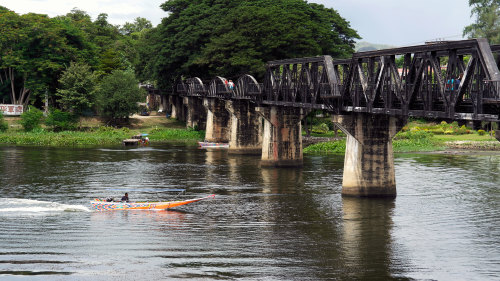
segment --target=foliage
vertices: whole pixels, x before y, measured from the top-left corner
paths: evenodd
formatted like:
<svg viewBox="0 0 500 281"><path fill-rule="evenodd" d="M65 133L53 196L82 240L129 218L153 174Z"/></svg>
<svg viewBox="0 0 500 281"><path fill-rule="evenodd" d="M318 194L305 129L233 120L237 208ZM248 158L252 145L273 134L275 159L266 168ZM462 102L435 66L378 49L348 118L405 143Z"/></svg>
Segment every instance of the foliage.
<svg viewBox="0 0 500 281"><path fill-rule="evenodd" d="M50 127L53 131L57 131L72 130L76 129L78 120L78 116L75 115L68 112L64 112L56 109L51 112L50 113L47 117L45 121L45 124Z"/></svg>
<svg viewBox="0 0 500 281"><path fill-rule="evenodd" d="M151 141L164 141L181 140L190 141L188 140L194 141L203 140L205 136L205 131L198 131L190 129L153 129L150 133L149 137Z"/></svg>
<svg viewBox="0 0 500 281"><path fill-rule="evenodd" d="M303 150L304 153L319 153L317 152L326 153L345 153L346 145L345 139L340 141L328 142L322 142L310 145Z"/></svg>
<svg viewBox="0 0 500 281"><path fill-rule="evenodd" d="M326 8L322 5L307 2L303 0L257 0L253 1L235 0L214 1L208 0L193 1L177 0L170 0L161 5L169 14L158 27L149 32L141 45L146 46L139 50L141 61L136 65L140 79L157 80L162 88L173 85L182 75L196 76L205 79L218 75L229 77L249 72L258 78L263 77L265 62L272 60L329 54L335 57L345 57L353 53L354 39L360 37L335 10Z"/></svg>
<svg viewBox="0 0 500 281"><path fill-rule="evenodd" d="M133 23L126 22L120 30L121 33L124 34L129 35L135 33L139 33L145 30L153 28L153 27L150 21L146 19L141 17L137 17L134 21Z"/></svg>
<svg viewBox="0 0 500 281"><path fill-rule="evenodd" d="M60 100L60 96L52 97L57 89L67 89L67 86L59 85L61 74L71 62L89 65L91 69L102 75L111 73L115 69L130 69L138 59L136 50L138 39L137 31L129 35L120 34L120 28L111 24L107 21L107 14L100 14L94 22L85 11L74 9L66 15L50 18L45 15L36 14L32 13L21 15L0 6L0 97L10 103L18 104L39 103L47 94L50 101ZM147 29L150 25L147 20L138 18L134 28L140 28ZM69 110L65 103L62 108ZM57 103L50 106L58 107Z"/></svg>
<svg viewBox="0 0 500 281"><path fill-rule="evenodd" d="M10 83L10 102L17 104L28 104L31 96L45 94L49 89L51 93L57 84L57 78L67 64L71 61L80 59L88 55L91 49L86 42L83 33L66 21L62 21L56 18L52 19L44 15L29 13L31 14L19 15L6 9L0 9L0 68L2 75L0 83Z"/></svg>
<svg viewBox="0 0 500 281"><path fill-rule="evenodd" d="M470 25L465 27L463 33L464 36L468 36L468 38L487 38L490 44L500 44L500 0L469 0L469 4L472 8L471 16L475 16L475 22Z"/></svg>
<svg viewBox="0 0 500 281"><path fill-rule="evenodd" d="M486 131L484 130L478 130L477 133L482 136L483 135L487 134L486 133Z"/></svg>
<svg viewBox="0 0 500 281"><path fill-rule="evenodd" d="M419 140L428 139L432 137L432 133L431 133L427 131L407 131L405 132L398 132L394 138L394 140L400 140L404 139L411 140Z"/></svg>
<svg viewBox="0 0 500 281"><path fill-rule="evenodd" d="M312 131L313 133L317 133L322 134L328 133L329 129L328 125L325 123L321 123L321 124L314 126L313 125Z"/></svg>
<svg viewBox="0 0 500 281"><path fill-rule="evenodd" d="M3 113L1 111L0 113L0 132L3 132L7 130L8 129L8 125L7 123L4 119Z"/></svg>
<svg viewBox="0 0 500 281"><path fill-rule="evenodd" d="M24 130L28 132L38 128L41 128L40 124L41 124L43 117L43 112L34 107L30 106L28 110L22 113L21 116L20 124L23 126Z"/></svg>
<svg viewBox="0 0 500 281"><path fill-rule="evenodd" d="M84 64L71 62L70 66L64 71L59 80L60 87L57 91L58 100L64 110L70 111L79 116L86 110L91 108L95 101L95 89L97 78L88 65Z"/></svg>
<svg viewBox="0 0 500 281"><path fill-rule="evenodd" d="M0 133L0 143L19 145L57 146L90 146L117 145L121 144L123 139L130 137L131 135L139 132L132 132L127 128L116 129L108 126L102 126L93 130L85 132L73 131L52 132L41 130L34 130L30 132L23 132L9 131L5 133ZM204 139L204 131L199 132L185 129L159 129L150 135L150 142L171 141L185 143L193 142Z"/></svg>
<svg viewBox="0 0 500 281"><path fill-rule="evenodd" d="M137 103L143 100L144 96L144 90L138 87L139 83L132 72L118 70L114 70L109 76L104 77L97 90L97 102L99 110L102 116L108 120L113 124L123 120L128 121L128 116L138 111L138 107Z"/></svg>

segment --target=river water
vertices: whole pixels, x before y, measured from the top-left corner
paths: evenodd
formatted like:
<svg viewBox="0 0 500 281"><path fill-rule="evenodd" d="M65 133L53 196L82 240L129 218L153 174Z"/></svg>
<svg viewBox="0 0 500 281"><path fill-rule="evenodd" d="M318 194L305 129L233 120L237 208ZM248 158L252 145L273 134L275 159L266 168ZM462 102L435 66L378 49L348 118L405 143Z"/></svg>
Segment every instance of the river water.
<svg viewBox="0 0 500 281"><path fill-rule="evenodd" d="M208 151L181 145L164 144L145 148L125 149L121 147L99 148L52 148L0 146L0 280L137 280L453 280L500 280L500 155L489 153L475 155L435 154L402 154L395 157L398 197L394 200L341 198L343 156L304 156L304 168L261 168L258 156L228 155L226 151ZM217 194L214 199L180 207L174 211L117 211L99 212L90 210L89 200L108 196L121 197L127 190L132 200L166 199L165 188L186 188L188 193L180 198L189 198Z"/></svg>

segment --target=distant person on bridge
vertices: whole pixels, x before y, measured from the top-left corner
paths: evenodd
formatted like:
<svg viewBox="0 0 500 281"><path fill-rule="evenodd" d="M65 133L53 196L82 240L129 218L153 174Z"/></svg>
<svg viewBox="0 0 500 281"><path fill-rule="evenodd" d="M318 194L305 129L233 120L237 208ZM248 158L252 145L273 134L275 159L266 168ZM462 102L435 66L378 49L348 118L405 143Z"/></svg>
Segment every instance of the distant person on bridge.
<svg viewBox="0 0 500 281"><path fill-rule="evenodd" d="M463 79L463 73L460 73L459 77L455 80L455 87L454 87L457 91L459 87L462 79Z"/></svg>
<svg viewBox="0 0 500 281"><path fill-rule="evenodd" d="M229 85L229 89L232 90L234 89L234 84L232 80L229 80L228 85Z"/></svg>
<svg viewBox="0 0 500 281"><path fill-rule="evenodd" d="M456 83L456 79L454 78L450 78L452 79L448 79L446 85L445 90L450 91L454 91Z"/></svg>

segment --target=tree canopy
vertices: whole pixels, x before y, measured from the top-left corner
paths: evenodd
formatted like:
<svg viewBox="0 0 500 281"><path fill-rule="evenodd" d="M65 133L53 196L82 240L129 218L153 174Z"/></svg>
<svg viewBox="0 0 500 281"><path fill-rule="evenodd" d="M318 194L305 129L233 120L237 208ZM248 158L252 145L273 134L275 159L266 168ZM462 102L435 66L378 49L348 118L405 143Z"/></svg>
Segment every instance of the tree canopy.
<svg viewBox="0 0 500 281"><path fill-rule="evenodd" d="M21 104L27 104L31 94L38 94L55 87L59 74L70 61L81 59L91 49L84 40L82 32L63 21L51 19L44 15L32 14L19 15L4 8L0 12L0 84L9 84L9 98L12 103Z"/></svg>
<svg viewBox="0 0 500 281"><path fill-rule="evenodd" d="M464 28L464 36L468 36L468 38L487 38L490 44L500 44L500 0L469 0L469 4L472 8L472 16L475 16L475 22L472 24Z"/></svg>
<svg viewBox="0 0 500 281"><path fill-rule="evenodd" d="M110 24L107 19L107 14L101 14L93 21L87 13L75 8L68 14L51 18L45 15L31 13L20 15L0 5L0 102L23 104L33 103L42 104L42 99L48 96L52 106L79 111L82 104L75 104L71 105L67 102L79 100L74 98L67 100L54 94L60 89L68 96L70 86L64 85L65 79L59 79L65 69L69 67L71 63L81 63L89 66L89 71L95 71L99 79L118 69L123 70L133 70L133 66L138 60L136 50L140 35L152 27L151 23L143 18L138 18L132 25L135 36L122 34L120 27Z"/></svg>
<svg viewBox="0 0 500 281"><path fill-rule="evenodd" d="M115 124L121 120L128 120L129 115L138 111L138 105L137 103L141 101L145 95L144 90L138 87L139 82L131 71L114 70L111 74L105 77L99 86L96 91L97 95L97 105L102 116L108 119L111 123Z"/></svg>
<svg viewBox="0 0 500 281"><path fill-rule="evenodd" d="M137 65L137 73L142 80L157 80L162 88L171 85L182 75L196 76L207 79L217 75L231 77L246 73L250 73L258 77L263 76L265 63L270 60L321 55L331 55L337 58L349 56L353 51L355 38L361 38L336 11L317 4L309 3L303 0L257 0L253 1L235 0L198 0L194 1L182 0L168 0L161 6L169 14L158 27L145 35L139 51L141 59Z"/></svg>

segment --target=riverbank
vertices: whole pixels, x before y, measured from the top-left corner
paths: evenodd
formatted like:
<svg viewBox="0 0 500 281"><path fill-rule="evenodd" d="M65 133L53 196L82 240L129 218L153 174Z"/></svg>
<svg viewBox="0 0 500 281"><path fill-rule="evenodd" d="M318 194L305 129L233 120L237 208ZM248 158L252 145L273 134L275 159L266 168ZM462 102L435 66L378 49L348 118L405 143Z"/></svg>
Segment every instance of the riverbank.
<svg viewBox="0 0 500 281"><path fill-rule="evenodd" d="M0 133L0 144L15 145L60 146L105 146L120 145L122 141L134 135L147 133L151 143L172 142L180 142L194 145L205 137L205 132L186 129L185 124L176 120L167 118L163 115L158 115L154 113L150 116L133 115L130 119L130 123L127 127L119 128L107 127L99 118L82 118L79 123L80 131L51 132L44 128L35 130L31 132L24 132L18 122L20 118L6 118L10 129ZM483 134L451 124L438 124L415 122L411 122L393 139L393 146L394 152L427 152L453 150L500 151L500 142L487 133ZM345 150L345 136L340 131L335 138L334 131L323 134L314 134L308 137L303 136L304 153L336 153L343 154ZM459 130L465 131L465 134L436 134L436 126L459 133Z"/></svg>
<svg viewBox="0 0 500 281"><path fill-rule="evenodd" d="M0 144L16 145L57 146L100 146L120 145L124 139L127 139L134 135L147 133L151 142L174 142L195 143L204 138L204 131L197 131L186 129L185 124L176 120L166 118L163 116L145 116L133 115L130 119L130 123L127 127L117 128L106 126L102 121L97 118L82 118L79 123L81 129L77 131L50 132L46 128L36 129L30 132L24 132L18 122L20 118L5 118L9 125L9 129L5 132L0 132Z"/></svg>

